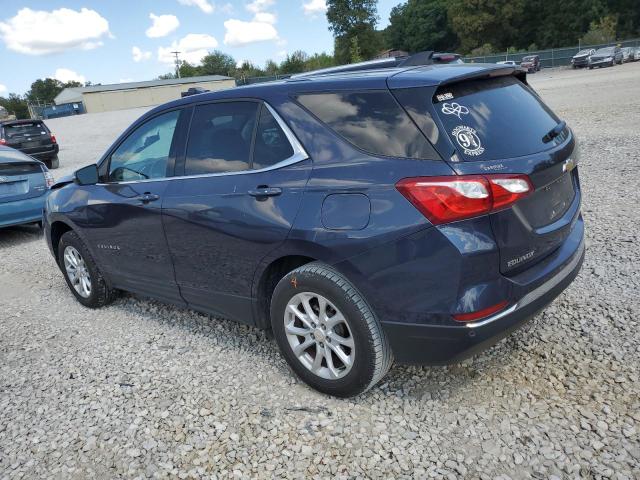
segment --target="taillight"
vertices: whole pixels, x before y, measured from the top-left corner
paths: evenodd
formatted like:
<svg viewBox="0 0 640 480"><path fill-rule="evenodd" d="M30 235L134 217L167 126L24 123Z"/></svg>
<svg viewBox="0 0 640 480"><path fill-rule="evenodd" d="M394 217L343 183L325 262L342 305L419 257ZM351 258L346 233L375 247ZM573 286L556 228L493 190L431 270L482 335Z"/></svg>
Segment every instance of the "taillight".
<svg viewBox="0 0 640 480"><path fill-rule="evenodd" d="M0 138L0 145L6 145L7 143L6 139Z"/></svg>
<svg viewBox="0 0 640 480"><path fill-rule="evenodd" d="M524 175L498 174L494 175L476 175L433 177L420 177L404 179L397 183L396 187L409 201L435 225L466 219L483 215L506 208L531 193L534 189L528 177Z"/></svg>
<svg viewBox="0 0 640 480"><path fill-rule="evenodd" d="M51 134L50 136L52 143L55 143L53 144L57 143L57 141L55 135Z"/></svg>
<svg viewBox="0 0 640 480"><path fill-rule="evenodd" d="M45 180L47 188L51 188L54 185L55 181L53 175L47 170L45 170L44 173Z"/></svg>

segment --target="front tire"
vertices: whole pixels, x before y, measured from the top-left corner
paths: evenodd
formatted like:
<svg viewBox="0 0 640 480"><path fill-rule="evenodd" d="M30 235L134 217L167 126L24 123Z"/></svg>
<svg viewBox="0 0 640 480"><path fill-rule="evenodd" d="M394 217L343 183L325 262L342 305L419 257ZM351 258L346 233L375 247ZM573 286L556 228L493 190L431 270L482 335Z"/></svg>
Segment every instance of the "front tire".
<svg viewBox="0 0 640 480"><path fill-rule="evenodd" d="M79 236L73 231L68 231L62 236L58 245L58 264L71 291L81 304L89 308L99 308L111 303L116 293L109 287L91 254Z"/></svg>
<svg viewBox="0 0 640 480"><path fill-rule="evenodd" d="M298 376L311 387L323 393L340 397L350 397L364 392L380 381L390 368L393 358L390 346L378 320L363 297L345 277L329 266L318 262L314 262L295 269L280 280L273 293L271 305L271 322L274 336L286 361Z"/></svg>

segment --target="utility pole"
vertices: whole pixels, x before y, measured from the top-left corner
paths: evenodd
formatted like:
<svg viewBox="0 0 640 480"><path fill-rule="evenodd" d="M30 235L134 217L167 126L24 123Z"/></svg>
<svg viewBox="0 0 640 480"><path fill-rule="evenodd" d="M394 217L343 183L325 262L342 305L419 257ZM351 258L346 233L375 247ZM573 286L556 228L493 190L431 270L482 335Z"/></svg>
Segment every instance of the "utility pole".
<svg viewBox="0 0 640 480"><path fill-rule="evenodd" d="M181 78L180 73L180 71L179 66L180 68L179 54L182 52L177 51L173 51L171 52L175 57L176 72L177 78Z"/></svg>

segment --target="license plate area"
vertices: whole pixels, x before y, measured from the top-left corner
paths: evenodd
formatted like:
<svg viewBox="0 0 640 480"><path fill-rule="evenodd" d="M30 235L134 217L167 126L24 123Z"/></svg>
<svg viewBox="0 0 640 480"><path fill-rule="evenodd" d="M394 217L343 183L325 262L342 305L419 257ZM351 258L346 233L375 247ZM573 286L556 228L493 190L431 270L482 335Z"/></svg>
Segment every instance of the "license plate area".
<svg viewBox="0 0 640 480"><path fill-rule="evenodd" d="M0 183L0 196L4 197L7 196L22 195L27 193L29 189L29 183L27 179L18 179L14 181L4 182Z"/></svg>
<svg viewBox="0 0 640 480"><path fill-rule="evenodd" d="M573 172L566 172L553 182L546 186L537 190L530 196L519 202L518 206L524 215L528 223L534 228L540 228L551 224L561 218L571 205L575 197L576 192Z"/></svg>

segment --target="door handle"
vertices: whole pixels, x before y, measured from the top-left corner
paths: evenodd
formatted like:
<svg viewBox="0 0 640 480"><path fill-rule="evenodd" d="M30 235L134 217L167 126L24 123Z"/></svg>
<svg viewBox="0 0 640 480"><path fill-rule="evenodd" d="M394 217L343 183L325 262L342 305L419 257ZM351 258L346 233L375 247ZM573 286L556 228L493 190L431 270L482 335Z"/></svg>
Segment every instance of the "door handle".
<svg viewBox="0 0 640 480"><path fill-rule="evenodd" d="M272 187L260 186L255 189L248 191L249 195L256 197L264 197L277 196L282 193L282 189L277 187Z"/></svg>
<svg viewBox="0 0 640 480"><path fill-rule="evenodd" d="M150 202L157 201L160 197L159 195L150 193L151 192L145 192L145 193L135 198L145 204Z"/></svg>

